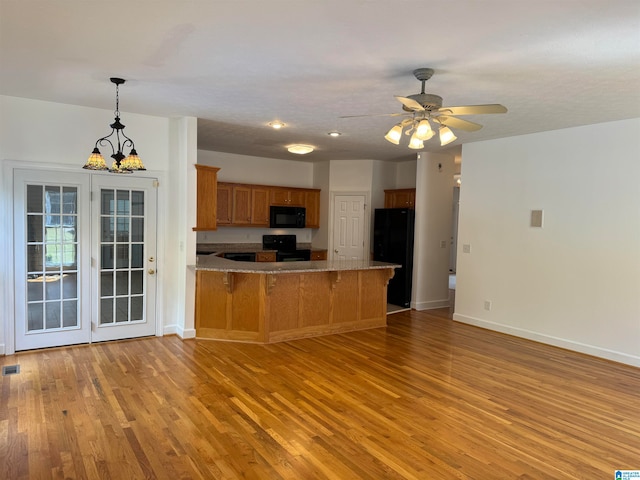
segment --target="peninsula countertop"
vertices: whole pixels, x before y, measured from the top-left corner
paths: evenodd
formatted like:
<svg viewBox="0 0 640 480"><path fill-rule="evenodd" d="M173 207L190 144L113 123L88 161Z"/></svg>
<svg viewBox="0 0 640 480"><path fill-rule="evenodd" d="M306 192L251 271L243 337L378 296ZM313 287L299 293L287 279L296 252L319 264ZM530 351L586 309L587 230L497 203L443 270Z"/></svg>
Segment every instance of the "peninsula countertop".
<svg viewBox="0 0 640 480"><path fill-rule="evenodd" d="M365 270L396 268L400 268L402 265L370 260L337 260L315 261L277 262L247 262L230 260L211 254L198 256L197 263L188 267L199 271L229 272L238 273L279 274L290 273L319 272Z"/></svg>

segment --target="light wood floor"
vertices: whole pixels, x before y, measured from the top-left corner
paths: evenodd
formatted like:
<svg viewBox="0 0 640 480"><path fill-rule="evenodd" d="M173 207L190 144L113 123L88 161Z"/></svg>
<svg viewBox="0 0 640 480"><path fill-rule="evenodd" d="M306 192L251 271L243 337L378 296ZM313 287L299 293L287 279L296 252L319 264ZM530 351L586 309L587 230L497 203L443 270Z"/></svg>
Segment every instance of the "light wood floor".
<svg viewBox="0 0 640 480"><path fill-rule="evenodd" d="M237 479L610 479L616 469L640 469L640 369L613 363L449 321L446 309L429 313L410 311L391 315L385 328L263 346L181 339L174 336L47 350L0 358L2 365L20 364L21 373L0 378L0 479Z"/></svg>

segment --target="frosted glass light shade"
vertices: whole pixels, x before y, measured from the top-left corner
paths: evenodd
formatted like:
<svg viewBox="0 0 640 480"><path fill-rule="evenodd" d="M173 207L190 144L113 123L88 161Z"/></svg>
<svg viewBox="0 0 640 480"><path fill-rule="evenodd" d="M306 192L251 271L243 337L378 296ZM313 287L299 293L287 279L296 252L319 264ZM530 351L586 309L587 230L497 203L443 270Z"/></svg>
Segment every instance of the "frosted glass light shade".
<svg viewBox="0 0 640 480"><path fill-rule="evenodd" d="M387 133L384 138L388 141L393 144L398 145L402 134L402 126L399 124L397 124L391 128Z"/></svg>
<svg viewBox="0 0 640 480"><path fill-rule="evenodd" d="M448 127L444 126L439 129L439 131L441 146L444 146L456 140L457 138L454 134Z"/></svg>
<svg viewBox="0 0 640 480"><path fill-rule="evenodd" d="M415 135L419 139L424 141L429 139L433 137L435 133L432 129L430 124L427 119L422 119L418 124Z"/></svg>
<svg viewBox="0 0 640 480"><path fill-rule="evenodd" d="M418 138L417 133L416 131L411 137L409 143L408 147L414 149L420 149L424 148L424 144L422 140Z"/></svg>

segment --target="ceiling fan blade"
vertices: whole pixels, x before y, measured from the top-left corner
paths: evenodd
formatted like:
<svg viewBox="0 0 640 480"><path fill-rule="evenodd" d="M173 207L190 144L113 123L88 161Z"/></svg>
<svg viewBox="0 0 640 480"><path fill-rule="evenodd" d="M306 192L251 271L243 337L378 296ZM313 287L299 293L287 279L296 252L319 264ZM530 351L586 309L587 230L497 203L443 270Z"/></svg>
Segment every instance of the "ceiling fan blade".
<svg viewBox="0 0 640 480"><path fill-rule="evenodd" d="M404 105L408 109L412 111L422 111L426 110L424 108L420 103L413 99L407 97L397 96L393 96Z"/></svg>
<svg viewBox="0 0 640 480"><path fill-rule="evenodd" d="M373 114L355 115L351 115L341 116L337 118L353 118L372 117L376 117L385 116L389 117L402 116L410 115L410 113L394 113L390 114Z"/></svg>
<svg viewBox="0 0 640 480"><path fill-rule="evenodd" d="M449 106L440 108L436 111L446 114L453 115L464 115L487 114L498 114L507 112L507 108L499 104L485 104L483 105L453 106Z"/></svg>
<svg viewBox="0 0 640 480"><path fill-rule="evenodd" d="M482 125L466 120L461 119L454 117L441 115L434 118L434 120L439 123L446 126L462 130L471 132L476 131L482 128Z"/></svg>

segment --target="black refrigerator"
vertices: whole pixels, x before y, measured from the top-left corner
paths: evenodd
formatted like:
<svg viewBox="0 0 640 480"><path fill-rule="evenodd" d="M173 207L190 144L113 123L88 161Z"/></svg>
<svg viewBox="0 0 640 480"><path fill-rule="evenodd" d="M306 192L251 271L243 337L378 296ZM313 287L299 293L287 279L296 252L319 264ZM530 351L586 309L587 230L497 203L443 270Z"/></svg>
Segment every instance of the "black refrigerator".
<svg viewBox="0 0 640 480"><path fill-rule="evenodd" d="M389 281L387 293L387 303L404 307L410 307L412 284L415 210L406 208L375 209L374 224L374 260L403 265L396 269L393 278Z"/></svg>

